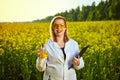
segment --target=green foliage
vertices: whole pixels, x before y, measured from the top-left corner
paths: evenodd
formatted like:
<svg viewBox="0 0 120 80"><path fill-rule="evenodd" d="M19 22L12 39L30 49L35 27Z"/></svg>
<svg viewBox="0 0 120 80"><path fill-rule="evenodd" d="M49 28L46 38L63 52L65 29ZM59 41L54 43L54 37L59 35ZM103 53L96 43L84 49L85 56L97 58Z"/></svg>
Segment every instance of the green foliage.
<svg viewBox="0 0 120 80"><path fill-rule="evenodd" d="M68 32L69 36L77 41L80 49L89 44L90 46L86 53L83 56L85 63L85 67L82 69L77 71L77 76L78 80L118 80L120 77L120 53L120 29L119 24L120 26L120 21L100 21L102 22L96 21L98 22L67 22L68 24ZM39 72L36 68L37 50L39 48L40 44L44 43L44 45L50 36L49 33L49 23L1 23L0 26L0 71L1 75L0 76L0 80L42 80L43 72Z"/></svg>
<svg viewBox="0 0 120 80"><path fill-rule="evenodd" d="M100 0L102 1L97 5L96 6L94 1L92 4L93 5L89 5L85 6L83 5L81 9L79 6L75 9L72 9L68 11L67 10L64 12L58 13L53 16L60 15L66 18L68 22L69 21L96 21L100 20L98 21L105 20L120 20L120 10L119 12L120 8L120 0L108 0L104 1ZM53 18L50 18L46 17L45 19L39 20L44 22L48 21L51 21L49 20Z"/></svg>

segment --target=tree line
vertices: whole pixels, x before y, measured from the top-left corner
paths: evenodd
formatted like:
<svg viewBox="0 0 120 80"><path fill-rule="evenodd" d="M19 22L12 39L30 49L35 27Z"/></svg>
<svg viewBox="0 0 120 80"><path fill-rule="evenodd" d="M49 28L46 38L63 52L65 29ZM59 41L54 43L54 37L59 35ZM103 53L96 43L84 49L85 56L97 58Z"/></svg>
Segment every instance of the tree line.
<svg viewBox="0 0 120 80"><path fill-rule="evenodd" d="M102 1L97 5L96 6L94 1L92 4L93 5L89 5L85 6L83 5L81 9L80 9L79 5L76 9L72 9L68 11L66 10L65 12L61 12L54 15L55 16L60 15L66 18L67 21L94 21L109 20L120 20L120 0L108 0L104 1L100 0ZM39 20L39 19L37 20L32 21L34 22L46 22L50 21L53 17L54 16L47 16L46 18Z"/></svg>

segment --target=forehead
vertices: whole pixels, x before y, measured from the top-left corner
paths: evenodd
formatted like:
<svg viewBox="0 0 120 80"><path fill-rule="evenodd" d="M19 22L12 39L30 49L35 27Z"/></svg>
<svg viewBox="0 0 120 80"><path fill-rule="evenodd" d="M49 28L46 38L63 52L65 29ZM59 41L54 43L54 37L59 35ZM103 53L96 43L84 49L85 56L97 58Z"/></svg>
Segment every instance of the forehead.
<svg viewBox="0 0 120 80"><path fill-rule="evenodd" d="M54 22L54 24L64 24L64 20L62 19L56 19Z"/></svg>

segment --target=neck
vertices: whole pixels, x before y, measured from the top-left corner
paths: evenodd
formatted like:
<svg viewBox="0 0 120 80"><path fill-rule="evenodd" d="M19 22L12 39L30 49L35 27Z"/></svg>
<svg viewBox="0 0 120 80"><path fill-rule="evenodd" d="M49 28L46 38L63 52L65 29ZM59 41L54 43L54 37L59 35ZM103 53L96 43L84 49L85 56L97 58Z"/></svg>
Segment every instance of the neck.
<svg viewBox="0 0 120 80"><path fill-rule="evenodd" d="M57 41L57 44L61 47L59 48L63 48L65 44L64 40L64 36L58 36L60 37L56 37Z"/></svg>
<svg viewBox="0 0 120 80"><path fill-rule="evenodd" d="M56 37L57 42L64 42L64 35Z"/></svg>

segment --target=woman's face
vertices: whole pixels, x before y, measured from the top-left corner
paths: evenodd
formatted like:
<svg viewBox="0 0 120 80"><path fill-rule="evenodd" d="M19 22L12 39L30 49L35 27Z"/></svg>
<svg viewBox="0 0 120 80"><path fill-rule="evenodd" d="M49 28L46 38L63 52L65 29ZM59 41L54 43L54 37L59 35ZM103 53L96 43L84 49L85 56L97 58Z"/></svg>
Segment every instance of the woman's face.
<svg viewBox="0 0 120 80"><path fill-rule="evenodd" d="M53 25L53 29L56 36L60 36L64 35L64 33L66 29L65 24L63 19L56 19Z"/></svg>

